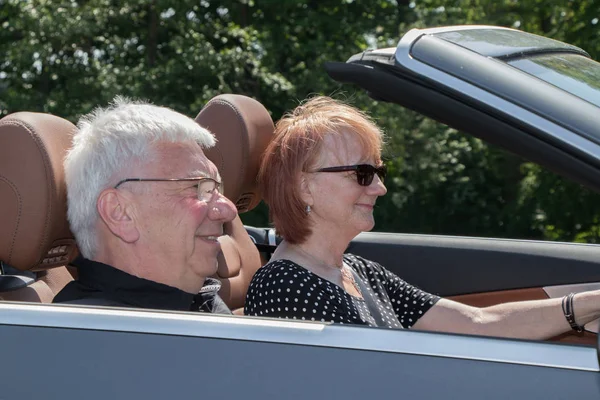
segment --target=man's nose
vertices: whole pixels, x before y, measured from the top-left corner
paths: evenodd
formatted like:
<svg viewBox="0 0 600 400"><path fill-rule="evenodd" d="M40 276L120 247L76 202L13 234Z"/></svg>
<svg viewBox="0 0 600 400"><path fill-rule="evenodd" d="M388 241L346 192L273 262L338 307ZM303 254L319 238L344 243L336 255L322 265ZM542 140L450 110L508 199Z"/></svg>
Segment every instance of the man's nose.
<svg viewBox="0 0 600 400"><path fill-rule="evenodd" d="M209 206L209 217L213 220L219 220L225 222L231 221L235 218L237 214L237 210L235 206L228 198L221 194L219 194L219 197L212 202Z"/></svg>

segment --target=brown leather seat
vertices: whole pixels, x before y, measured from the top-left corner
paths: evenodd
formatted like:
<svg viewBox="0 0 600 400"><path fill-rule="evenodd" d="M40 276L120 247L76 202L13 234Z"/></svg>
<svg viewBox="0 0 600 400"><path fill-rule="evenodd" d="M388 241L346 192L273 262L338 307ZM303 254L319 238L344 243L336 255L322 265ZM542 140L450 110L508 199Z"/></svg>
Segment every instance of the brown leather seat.
<svg viewBox="0 0 600 400"><path fill-rule="evenodd" d="M274 124L267 110L258 101L245 96L228 94L218 96L209 101L195 119L198 123L212 132L217 137L217 146L206 151L206 155L218 168L224 184L224 194L235 203L239 213L247 212L257 206L262 199L256 181L261 158L274 133ZM225 225L225 233L229 235L221 241L222 250L217 276L222 282L220 295L229 307L237 314L242 314L247 290L251 279L262 263L259 253L238 216L235 220Z"/></svg>
<svg viewBox="0 0 600 400"><path fill-rule="evenodd" d="M23 112L9 115L0 120L0 262L5 272L0 277L0 299L15 301L51 302L53 296L73 278L65 267L77 253L74 237L69 229L66 215L66 189L63 166L63 160L70 145L75 128L73 124L58 117L46 114ZM11 277L5 273L9 270L18 272ZM7 284L19 280L24 284L18 285Z"/></svg>

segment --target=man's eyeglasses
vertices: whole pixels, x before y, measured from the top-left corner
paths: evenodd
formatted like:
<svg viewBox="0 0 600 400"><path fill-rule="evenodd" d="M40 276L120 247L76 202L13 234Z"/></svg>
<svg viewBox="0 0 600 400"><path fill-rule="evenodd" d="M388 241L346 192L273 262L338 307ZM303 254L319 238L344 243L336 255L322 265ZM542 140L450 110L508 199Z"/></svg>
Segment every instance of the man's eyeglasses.
<svg viewBox="0 0 600 400"><path fill-rule="evenodd" d="M119 181L114 187L115 189L124 183L129 182L193 182L193 181L197 182L197 195L199 200L209 202L212 198L215 192L223 193L222 190L222 183L207 177L200 177L196 178L182 178L162 179L140 178L130 178Z"/></svg>
<svg viewBox="0 0 600 400"><path fill-rule="evenodd" d="M381 166L377 167L367 164L358 164L360 165L340 166L330 167L318 169L318 170L314 172L336 172L355 171L357 179L359 185L364 186L369 186L372 182L375 174L377 174L382 181L384 180L387 174L387 168L384 163Z"/></svg>

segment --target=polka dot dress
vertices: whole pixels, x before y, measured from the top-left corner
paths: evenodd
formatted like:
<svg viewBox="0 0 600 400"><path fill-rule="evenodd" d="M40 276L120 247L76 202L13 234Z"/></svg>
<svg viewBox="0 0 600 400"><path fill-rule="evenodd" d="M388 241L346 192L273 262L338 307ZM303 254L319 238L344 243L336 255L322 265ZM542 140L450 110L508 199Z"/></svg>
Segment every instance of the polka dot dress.
<svg viewBox="0 0 600 400"><path fill-rule="evenodd" d="M377 326L364 300L346 293L341 287L324 279L289 260L282 259L270 262L257 271L252 280L248 291L244 311L246 315L350 324ZM425 292L407 283L379 264L354 255L346 254L343 261L354 269L374 298L386 327L393 328L409 328L438 301L439 297Z"/></svg>

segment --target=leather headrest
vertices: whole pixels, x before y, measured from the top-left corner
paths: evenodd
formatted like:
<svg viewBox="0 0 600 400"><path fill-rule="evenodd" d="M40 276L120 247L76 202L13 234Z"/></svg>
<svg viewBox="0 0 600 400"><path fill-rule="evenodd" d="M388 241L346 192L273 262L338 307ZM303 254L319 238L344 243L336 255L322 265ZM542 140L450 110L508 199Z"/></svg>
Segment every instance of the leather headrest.
<svg viewBox="0 0 600 400"><path fill-rule="evenodd" d="M261 199L256 180L262 156L274 133L274 124L267 110L257 100L241 95L226 94L217 96L209 101L196 118L196 122L211 131L217 138L216 146L205 151L206 155L218 168L224 183L224 195L234 202L240 213L248 211L257 206Z"/></svg>
<svg viewBox="0 0 600 400"><path fill-rule="evenodd" d="M66 214L67 203L63 162L66 152L71 145L75 126L66 120L47 114L21 112L6 116L0 120L0 260L20 270L39 270L67 264L76 254L76 244L68 224Z"/></svg>

